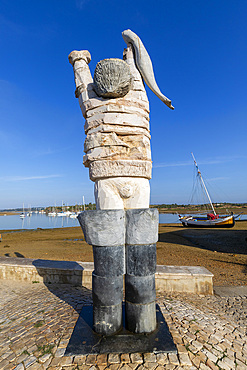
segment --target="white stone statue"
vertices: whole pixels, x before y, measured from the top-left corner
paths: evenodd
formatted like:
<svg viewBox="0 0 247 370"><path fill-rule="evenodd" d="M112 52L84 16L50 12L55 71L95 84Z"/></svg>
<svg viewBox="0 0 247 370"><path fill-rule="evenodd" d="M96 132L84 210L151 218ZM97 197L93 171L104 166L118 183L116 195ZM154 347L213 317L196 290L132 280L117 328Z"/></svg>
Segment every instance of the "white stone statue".
<svg viewBox="0 0 247 370"><path fill-rule="evenodd" d="M72 51L69 56L69 61L73 66L75 78L76 90L75 94L79 101L83 116L86 120L84 128L87 136L84 145L85 155L83 159L84 166L89 167L90 179L95 182L95 197L97 209L132 209L149 208L150 194L149 180L151 176L152 163L151 158L149 120L149 104L142 78L157 96L172 109L171 101L161 93L155 81L151 61L146 50L138 36L131 31L123 31L123 37L127 44L127 49L124 50L123 60L117 59L105 59L97 64L93 80L88 65L91 59L90 53L86 50L78 51Z"/></svg>

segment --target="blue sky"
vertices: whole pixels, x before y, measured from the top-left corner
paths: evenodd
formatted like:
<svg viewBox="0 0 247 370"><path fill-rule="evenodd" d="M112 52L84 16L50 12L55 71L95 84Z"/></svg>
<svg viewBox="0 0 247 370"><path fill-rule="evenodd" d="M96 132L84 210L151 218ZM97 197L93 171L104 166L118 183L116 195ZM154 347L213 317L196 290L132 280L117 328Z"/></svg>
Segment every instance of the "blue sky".
<svg viewBox="0 0 247 370"><path fill-rule="evenodd" d="M36 0L0 0L0 47L1 53L0 90L0 209L21 206L23 202L35 206L66 203L80 203L84 194L86 202L94 201L93 184L89 179L88 171L82 164L84 134L83 130L84 122L74 91L73 69L68 60L68 54L73 50L88 49L93 57L90 66L92 74L98 61L107 58L116 57L121 58L125 43L121 35L122 31L129 28L139 35L152 59L157 82L162 92L172 100L175 110L171 111L147 88L151 111L150 115L152 140L153 176L151 183L151 203L188 203L193 184L193 163L190 151L194 152L201 170L207 179L214 201L246 202L247 168L246 120L247 114L246 94L247 78L247 24L246 20L247 2L237 0L189 1L103 0Z"/></svg>

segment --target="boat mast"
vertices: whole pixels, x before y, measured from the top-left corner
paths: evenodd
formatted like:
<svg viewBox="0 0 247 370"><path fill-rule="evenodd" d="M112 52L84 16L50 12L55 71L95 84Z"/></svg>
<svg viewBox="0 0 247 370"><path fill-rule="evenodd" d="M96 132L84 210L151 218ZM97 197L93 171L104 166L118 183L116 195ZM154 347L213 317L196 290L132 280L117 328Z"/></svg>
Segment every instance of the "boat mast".
<svg viewBox="0 0 247 370"><path fill-rule="evenodd" d="M194 156L192 152L191 153L191 154L193 158L195 165L197 169L198 174L204 189L209 201L212 208L212 210L215 216L216 214L216 213L211 200L210 196L208 192L205 184L200 171Z"/></svg>

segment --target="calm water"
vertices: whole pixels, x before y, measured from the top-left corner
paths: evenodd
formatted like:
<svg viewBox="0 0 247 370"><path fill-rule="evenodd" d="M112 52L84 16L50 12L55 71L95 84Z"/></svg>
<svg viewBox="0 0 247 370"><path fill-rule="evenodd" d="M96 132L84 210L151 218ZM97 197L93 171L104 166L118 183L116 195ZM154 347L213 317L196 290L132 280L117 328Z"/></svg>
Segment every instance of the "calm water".
<svg viewBox="0 0 247 370"><path fill-rule="evenodd" d="M30 217L26 217L23 219L18 215L4 216L0 216L0 230L21 229L27 229L48 228L53 228L70 227L79 226L79 223L77 219L72 219L68 217L50 217L44 214L37 214L33 213Z"/></svg>
<svg viewBox="0 0 247 370"><path fill-rule="evenodd" d="M47 228L53 228L70 227L79 226L79 223L77 219L72 219L68 217L50 217L43 214L37 214L33 213L32 216L21 219L19 215L5 216L0 216L0 230L28 229ZM179 223L178 216L175 214L159 214L159 223ZM247 215L241 215L240 219L247 220Z"/></svg>
<svg viewBox="0 0 247 370"><path fill-rule="evenodd" d="M79 226L79 223L77 219L72 219L68 217L50 217L44 214L37 214L33 213L30 217L25 217L23 220L19 215L5 216L0 216L0 230L24 229L50 228L54 228L69 227ZM178 222L178 216L171 214L160 214L160 223L173 223Z"/></svg>

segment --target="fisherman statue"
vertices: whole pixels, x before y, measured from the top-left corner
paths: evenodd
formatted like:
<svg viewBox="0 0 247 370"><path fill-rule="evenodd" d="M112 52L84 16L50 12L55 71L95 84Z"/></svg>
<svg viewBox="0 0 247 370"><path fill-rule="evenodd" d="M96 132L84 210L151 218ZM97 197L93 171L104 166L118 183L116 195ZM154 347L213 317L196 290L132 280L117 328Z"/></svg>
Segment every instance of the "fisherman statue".
<svg viewBox="0 0 247 370"><path fill-rule="evenodd" d="M78 216L86 241L93 246L94 260L93 285L93 311L94 329L98 334L111 335L122 329L123 276L125 276L125 298L126 328L133 333L150 333L156 329L155 288L156 254L156 243L158 239L158 209L149 209L151 171L152 167L150 143L149 112L149 104L144 85L143 79L150 88L169 108L174 109L169 99L162 94L155 80L151 60L140 38L129 29L121 33L127 46L123 54L123 59L105 59L97 63L93 79L88 66L91 59L90 53L86 50L70 52L69 58L74 70L76 89L75 94L78 99L85 122L84 165L89 168L89 175L95 186L96 211L85 211Z"/></svg>

